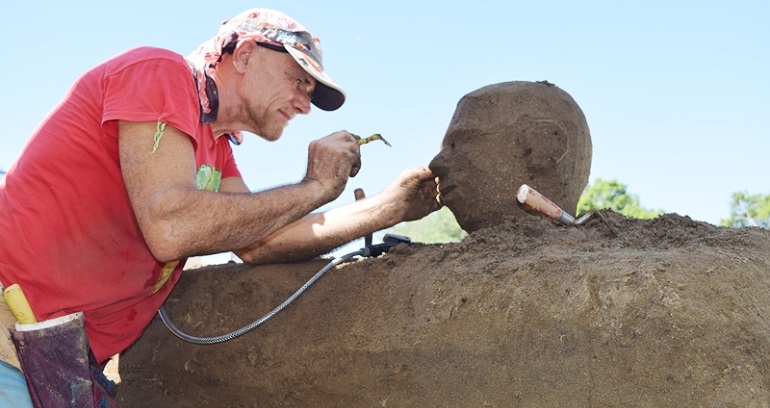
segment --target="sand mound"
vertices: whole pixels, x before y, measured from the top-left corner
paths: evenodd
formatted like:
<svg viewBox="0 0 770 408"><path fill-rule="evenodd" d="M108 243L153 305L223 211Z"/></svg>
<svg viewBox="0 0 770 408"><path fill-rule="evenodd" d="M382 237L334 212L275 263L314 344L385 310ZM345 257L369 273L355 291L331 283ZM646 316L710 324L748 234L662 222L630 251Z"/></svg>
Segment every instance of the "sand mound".
<svg viewBox="0 0 770 408"><path fill-rule="evenodd" d="M142 338L122 356L119 396L125 407L157 406L320 407L698 406L761 407L770 401L770 239L769 230L720 228L673 214L647 221L628 219L609 211L583 225L571 228L533 217L521 217L504 225L478 230L458 244L400 246L377 259L365 259L333 269L283 312L252 333L226 343L209 346L191 345L176 338L156 318ZM322 262L265 266L227 265L186 272L165 307L181 329L196 335L218 335L250 323L280 303L326 263Z"/></svg>

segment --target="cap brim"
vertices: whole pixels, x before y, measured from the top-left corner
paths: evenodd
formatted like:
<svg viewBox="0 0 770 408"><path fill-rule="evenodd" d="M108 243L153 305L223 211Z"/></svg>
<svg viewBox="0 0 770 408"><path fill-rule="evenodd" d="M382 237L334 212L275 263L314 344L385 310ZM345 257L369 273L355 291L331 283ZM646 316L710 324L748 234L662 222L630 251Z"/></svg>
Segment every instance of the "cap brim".
<svg viewBox="0 0 770 408"><path fill-rule="evenodd" d="M312 103L320 109L327 111L333 111L339 108L344 104L346 96L341 87L309 57L299 50L286 44L285 48L289 53L302 68L317 80L317 85L312 94Z"/></svg>

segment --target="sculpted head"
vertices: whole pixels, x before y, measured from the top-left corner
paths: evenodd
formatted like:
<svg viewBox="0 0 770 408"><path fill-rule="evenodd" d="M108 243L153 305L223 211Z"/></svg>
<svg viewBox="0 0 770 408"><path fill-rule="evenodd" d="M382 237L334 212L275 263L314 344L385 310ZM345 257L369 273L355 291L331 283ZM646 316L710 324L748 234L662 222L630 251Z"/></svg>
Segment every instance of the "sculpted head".
<svg viewBox="0 0 770 408"><path fill-rule="evenodd" d="M592 147L589 129L583 112L569 94L550 83L516 81L487 86L465 95L459 102L438 153L429 166L438 179L441 202L452 211L461 227L469 233L485 227L497 225L507 219L525 214L518 206L515 195L519 185L527 184L537 190L570 214L575 215L577 203L588 181L592 156Z"/></svg>

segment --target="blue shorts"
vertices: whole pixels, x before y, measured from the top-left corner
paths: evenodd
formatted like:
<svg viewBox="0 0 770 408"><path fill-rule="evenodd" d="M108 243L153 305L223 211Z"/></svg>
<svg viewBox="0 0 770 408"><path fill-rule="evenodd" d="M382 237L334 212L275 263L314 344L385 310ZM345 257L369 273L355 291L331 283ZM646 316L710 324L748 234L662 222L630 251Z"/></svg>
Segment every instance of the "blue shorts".
<svg viewBox="0 0 770 408"><path fill-rule="evenodd" d="M33 407L25 379L21 371L3 362L0 362L0 408L31 408Z"/></svg>

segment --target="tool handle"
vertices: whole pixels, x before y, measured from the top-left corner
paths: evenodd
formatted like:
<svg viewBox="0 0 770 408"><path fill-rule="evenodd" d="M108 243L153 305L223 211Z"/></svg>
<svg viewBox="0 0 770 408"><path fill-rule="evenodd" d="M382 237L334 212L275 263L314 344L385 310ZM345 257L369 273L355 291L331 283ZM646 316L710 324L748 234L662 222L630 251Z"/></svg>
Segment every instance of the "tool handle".
<svg viewBox="0 0 770 408"><path fill-rule="evenodd" d="M356 201L362 200L365 198L365 194L362 188L356 188L354 191L354 196ZM371 246L373 241L373 233L372 235L371 233L364 236L364 246Z"/></svg>
<svg viewBox="0 0 770 408"><path fill-rule="evenodd" d="M387 233L383 238L384 242L380 244L370 245L362 248L362 256L367 257L375 257L387 252L394 246L400 244L408 244L408 245L412 243L410 238L402 235Z"/></svg>
<svg viewBox="0 0 770 408"><path fill-rule="evenodd" d="M18 284L12 284L4 290L3 295L6 303L11 311L20 323L26 324L37 323L36 319L26 298L21 288Z"/></svg>
<svg viewBox="0 0 770 408"><path fill-rule="evenodd" d="M358 137L357 142L359 146L376 140L380 140L385 144L388 146L392 145L384 139L381 135L377 133L365 138L361 138L355 135L354 136Z"/></svg>
<svg viewBox="0 0 770 408"><path fill-rule="evenodd" d="M574 223L574 219L571 215L564 211L557 205L534 189L525 184L523 184L517 191L516 196L518 201L524 205L533 209L539 213L547 217L566 225L570 225Z"/></svg>

